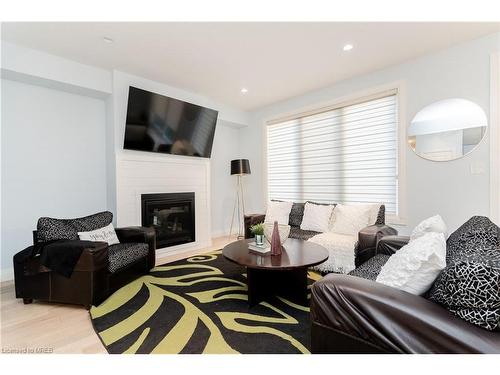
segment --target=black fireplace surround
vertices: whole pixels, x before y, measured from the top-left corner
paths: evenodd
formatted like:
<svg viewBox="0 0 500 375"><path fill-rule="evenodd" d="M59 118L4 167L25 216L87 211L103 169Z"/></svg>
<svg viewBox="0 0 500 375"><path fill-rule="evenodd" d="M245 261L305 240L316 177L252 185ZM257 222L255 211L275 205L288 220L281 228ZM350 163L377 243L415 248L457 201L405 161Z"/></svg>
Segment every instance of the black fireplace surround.
<svg viewBox="0 0 500 375"><path fill-rule="evenodd" d="M157 248L162 248L191 242L195 242L195 195L192 191L188 193L175 193L141 194L142 218L142 226L155 228L156 233L156 240Z"/></svg>

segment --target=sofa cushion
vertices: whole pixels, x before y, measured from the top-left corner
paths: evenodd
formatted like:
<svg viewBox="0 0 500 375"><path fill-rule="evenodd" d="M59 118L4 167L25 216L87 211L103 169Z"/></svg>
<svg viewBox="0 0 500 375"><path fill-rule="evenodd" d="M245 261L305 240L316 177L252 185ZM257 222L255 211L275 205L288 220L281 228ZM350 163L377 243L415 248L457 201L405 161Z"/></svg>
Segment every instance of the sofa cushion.
<svg viewBox="0 0 500 375"><path fill-rule="evenodd" d="M142 258L147 256L149 252L149 248L148 244L144 243L120 243L108 247L108 255L109 263L108 267L110 272L115 272L129 265Z"/></svg>
<svg viewBox="0 0 500 375"><path fill-rule="evenodd" d="M397 288L416 295L421 295L428 291L441 271L446 267L446 241L443 233L427 232L426 234L411 241L395 253L382 268L380 273L377 278L376 281L389 286Z"/></svg>
<svg viewBox="0 0 500 375"><path fill-rule="evenodd" d="M382 254L378 254L373 257L354 270L349 273L349 275L375 281L380 272L382 268L386 263L390 257L390 255Z"/></svg>
<svg viewBox="0 0 500 375"><path fill-rule="evenodd" d="M294 202L291 210L288 224L291 226L300 226L303 216L305 203L296 203ZM378 207L378 211L376 214L375 224L381 225L385 224L385 205L381 204L373 204L372 207ZM335 207L337 203L321 203L310 201L306 201L306 203L311 203L321 205L331 205ZM370 221L373 221L373 214L371 211L370 216ZM273 199L272 201L281 202L283 201Z"/></svg>
<svg viewBox="0 0 500 375"><path fill-rule="evenodd" d="M42 217L38 220L37 227L37 236L38 240L44 242L48 241L65 239L70 240L78 240L78 231L70 224L70 220L62 219L58 219L46 217Z"/></svg>
<svg viewBox="0 0 500 375"><path fill-rule="evenodd" d="M79 240L78 232L92 231L100 228L105 227L111 223L113 218L113 213L106 211L84 217L72 219L58 219L46 217L42 217L38 220L37 227L37 232L38 240L43 242L62 239L75 240Z"/></svg>
<svg viewBox="0 0 500 375"><path fill-rule="evenodd" d="M290 214L289 219L289 225L293 227L294 226L300 227L303 218L305 205L304 203L293 203Z"/></svg>
<svg viewBox="0 0 500 375"><path fill-rule="evenodd" d="M338 204L335 208L333 212L331 232L348 235L358 235L359 231L369 225L370 215L370 206L366 205L348 205Z"/></svg>
<svg viewBox="0 0 500 375"><path fill-rule="evenodd" d="M320 233L318 232L307 230L303 230L298 227L291 227L290 230L289 238L291 238L303 240L307 240L312 237Z"/></svg>
<svg viewBox="0 0 500 375"><path fill-rule="evenodd" d="M267 208L265 218L265 223L269 223L273 224L276 220L280 225L288 225L290 212L292 207L292 202L276 201L270 201Z"/></svg>
<svg viewBox="0 0 500 375"><path fill-rule="evenodd" d="M320 232L328 232L330 224L330 221L334 207L330 205L319 205L312 203L307 202L305 206L303 218L300 227L303 230L308 230Z"/></svg>
<svg viewBox="0 0 500 375"><path fill-rule="evenodd" d="M451 263L455 260L467 255L478 254L490 254L495 255L500 247L500 228L492 222L486 217L474 216L465 223L448 237L447 242L447 262Z"/></svg>
<svg viewBox="0 0 500 375"><path fill-rule="evenodd" d="M369 210L369 216L368 225L383 224L383 220L381 224L380 222L379 224L379 220L381 213L381 209L382 205L379 203L356 203L355 205L359 207L363 207ZM383 211L382 209L382 216L381 220L385 219L384 214L385 216L385 207Z"/></svg>
<svg viewBox="0 0 500 375"><path fill-rule="evenodd" d="M305 203L299 203L293 202L292 205L289 217L289 221L287 225L300 227L303 217L305 205ZM283 201L274 199L270 201L277 202L285 202Z"/></svg>
<svg viewBox="0 0 500 375"><path fill-rule="evenodd" d="M429 299L441 304L451 312L469 322L490 330L500 329L500 228L485 217L476 216L469 220L449 236L447 243L447 267L439 275L428 294Z"/></svg>
<svg viewBox="0 0 500 375"><path fill-rule="evenodd" d="M105 242L109 244L107 245L112 245L120 243L115 230L112 223L104 227L95 230L82 232L78 232L79 240L96 241Z"/></svg>
<svg viewBox="0 0 500 375"><path fill-rule="evenodd" d="M440 215L435 215L420 222L413 230L410 236L410 241L422 236L430 232L443 233L446 239L447 235L447 227L445 223Z"/></svg>
<svg viewBox="0 0 500 375"><path fill-rule="evenodd" d="M457 261L442 273L440 280L433 289L429 299L446 306L450 311L465 320L489 330L500 328L500 252L496 258L491 256L487 257L478 255L469 256Z"/></svg>

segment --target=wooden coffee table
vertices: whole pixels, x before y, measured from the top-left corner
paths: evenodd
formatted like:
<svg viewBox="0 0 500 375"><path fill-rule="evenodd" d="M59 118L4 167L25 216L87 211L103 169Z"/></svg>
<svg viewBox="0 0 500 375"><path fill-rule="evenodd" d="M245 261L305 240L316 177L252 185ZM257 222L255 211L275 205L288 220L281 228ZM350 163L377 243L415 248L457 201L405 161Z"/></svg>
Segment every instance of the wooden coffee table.
<svg viewBox="0 0 500 375"><path fill-rule="evenodd" d="M327 260L329 256L328 252L324 247L311 242L295 239L289 239L283 244L284 249L282 254L278 256L256 254L248 249L248 244L255 240L240 240L226 245L223 249L223 256L229 260L247 268L248 302L251 307L268 297L275 296L281 296L299 303L307 303L307 271L308 267L320 264Z"/></svg>

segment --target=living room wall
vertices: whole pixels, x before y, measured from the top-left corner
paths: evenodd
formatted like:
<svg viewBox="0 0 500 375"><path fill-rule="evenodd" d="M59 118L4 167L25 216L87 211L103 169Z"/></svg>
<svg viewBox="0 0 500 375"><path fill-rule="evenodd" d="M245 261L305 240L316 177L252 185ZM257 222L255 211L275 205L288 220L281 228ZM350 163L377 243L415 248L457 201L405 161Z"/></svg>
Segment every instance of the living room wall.
<svg viewBox="0 0 500 375"><path fill-rule="evenodd" d="M106 208L105 124L105 105L104 100L19 82L2 79L2 121L2 206L1 249L2 279L9 278L13 255L32 243L32 231L36 226L37 219L41 216L64 217L74 217L89 213L101 211Z"/></svg>
<svg viewBox="0 0 500 375"><path fill-rule="evenodd" d="M399 81L405 86L405 93L401 98L406 108L404 127L408 125L413 117L421 108L438 100L457 97L472 100L481 106L488 115L490 103L490 53L500 50L500 34L494 34L395 66L369 74L342 81L334 85L271 105L253 112L250 126L240 131L240 141L244 155L251 160L253 171L252 177L246 179L247 203L248 211L264 212L266 204L263 155L265 151L264 137L265 121L305 108L331 101L376 87ZM441 214L452 231L472 215L489 215L489 197L490 193L489 176L489 131L484 140L474 152L460 159L449 162L433 162L422 159L415 155L409 147L405 147L404 151L406 158L406 225L396 227L403 233L408 233L420 220L437 213ZM482 170L482 173L472 174L471 168Z"/></svg>

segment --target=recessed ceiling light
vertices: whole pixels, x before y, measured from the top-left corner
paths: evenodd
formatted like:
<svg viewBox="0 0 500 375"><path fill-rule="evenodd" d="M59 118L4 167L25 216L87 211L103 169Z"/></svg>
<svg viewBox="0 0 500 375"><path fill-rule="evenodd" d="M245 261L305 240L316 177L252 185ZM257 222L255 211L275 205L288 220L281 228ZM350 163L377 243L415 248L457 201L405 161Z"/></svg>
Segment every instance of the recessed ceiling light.
<svg viewBox="0 0 500 375"><path fill-rule="evenodd" d="M107 37L103 37L103 41L106 43L110 44L114 42L115 41L111 38Z"/></svg>
<svg viewBox="0 0 500 375"><path fill-rule="evenodd" d="M248 91L249 90L245 88L241 88L240 92L243 94L246 94Z"/></svg>
<svg viewBox="0 0 500 375"><path fill-rule="evenodd" d="M345 46L344 44L343 50L345 51L349 51L353 49L353 45L351 44L346 44Z"/></svg>

